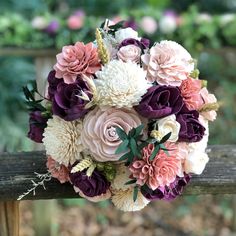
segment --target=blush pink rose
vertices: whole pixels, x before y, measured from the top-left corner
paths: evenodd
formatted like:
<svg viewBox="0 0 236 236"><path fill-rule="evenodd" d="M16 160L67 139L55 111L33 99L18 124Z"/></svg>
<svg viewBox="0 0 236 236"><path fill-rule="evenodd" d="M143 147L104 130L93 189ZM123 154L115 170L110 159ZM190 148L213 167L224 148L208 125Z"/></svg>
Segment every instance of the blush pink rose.
<svg viewBox="0 0 236 236"><path fill-rule="evenodd" d="M143 66L147 71L147 80L151 82L156 82L161 85L165 85L180 86L182 81L188 78L190 73L194 68L194 64L191 56L186 49L177 43L173 41L169 41L165 40L158 43L152 47L148 53L144 54L141 58L143 62Z"/></svg>
<svg viewBox="0 0 236 236"><path fill-rule="evenodd" d="M79 16L75 15L73 15L69 17L67 21L67 24L69 28L73 30L77 30L81 28L83 26L84 22L84 17Z"/></svg>
<svg viewBox="0 0 236 236"><path fill-rule="evenodd" d="M203 102L200 92L202 85L201 81L196 79L189 78L185 80L184 80L181 85L180 88L181 94L186 105L189 110L198 110L203 104Z"/></svg>
<svg viewBox="0 0 236 236"><path fill-rule="evenodd" d="M116 127L123 129L127 133L132 129L142 124L141 118L139 116L133 109L129 110L123 109L119 109L111 108L103 110L96 108L87 114L85 117L83 125L84 125L81 135L81 141L84 147L88 149L92 156L95 160L100 162L111 161L117 161L124 154L115 154L116 150L121 143L122 142L116 132Z"/></svg>
<svg viewBox="0 0 236 236"><path fill-rule="evenodd" d="M123 62L127 62L129 61L137 63L140 63L141 50L140 47L138 47L134 45L129 45L121 47L117 53L118 58L122 60Z"/></svg>
<svg viewBox="0 0 236 236"><path fill-rule="evenodd" d="M61 53L57 54L56 59L57 57L57 62L54 66L54 70L56 71L55 77L58 78L63 78L65 83L69 84L74 82L78 78L76 77L85 74L83 75L88 75L88 76L93 74L101 68L101 64L100 64L98 56L97 48L94 47L92 43L85 44L81 42L78 42L74 45L64 46Z"/></svg>
<svg viewBox="0 0 236 236"><path fill-rule="evenodd" d="M215 103L217 102L217 100L215 96L213 95L215 94L210 94L207 89L207 87L206 89L205 87L201 89L200 94L203 100L204 104ZM217 115L216 111L210 111L208 112L201 112L201 115L206 119L210 121L214 121L215 120Z"/></svg>
<svg viewBox="0 0 236 236"><path fill-rule="evenodd" d="M64 183L69 181L69 172L68 168L64 165L60 164L51 157L49 156L46 164L48 169L52 176L60 181L60 183Z"/></svg>
<svg viewBox="0 0 236 236"><path fill-rule="evenodd" d="M149 158L154 149L154 145L150 143L147 147L143 148L143 157L141 160L137 159L130 165L129 169L132 173L131 177L137 179L137 184L142 185L147 184L153 191L159 187L169 186L175 180L177 175L179 174L182 169L182 163L180 159L176 157L175 152L176 151L172 150L171 154L167 155L163 150L160 150L152 162Z"/></svg>

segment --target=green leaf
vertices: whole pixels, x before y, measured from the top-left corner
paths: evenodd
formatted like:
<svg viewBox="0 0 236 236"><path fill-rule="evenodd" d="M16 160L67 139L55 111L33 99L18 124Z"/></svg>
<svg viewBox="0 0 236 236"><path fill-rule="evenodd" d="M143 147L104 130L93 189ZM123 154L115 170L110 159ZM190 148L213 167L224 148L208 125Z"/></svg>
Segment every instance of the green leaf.
<svg viewBox="0 0 236 236"><path fill-rule="evenodd" d="M169 156L169 154L168 149L163 145L165 144L160 144L160 148L165 152L165 154Z"/></svg>
<svg viewBox="0 0 236 236"><path fill-rule="evenodd" d="M153 160L160 149L160 145L157 145L154 149L149 159L152 161Z"/></svg>
<svg viewBox="0 0 236 236"><path fill-rule="evenodd" d="M28 88L27 86L24 86L22 87L23 91L24 94L26 99L29 100L35 101L34 96Z"/></svg>
<svg viewBox="0 0 236 236"><path fill-rule="evenodd" d="M131 138L130 141L130 145L131 151L135 157L137 155L138 149L136 142L134 138Z"/></svg>
<svg viewBox="0 0 236 236"><path fill-rule="evenodd" d="M127 139L123 141L118 147L115 152L115 154L117 154L122 153L127 151L128 149L129 140Z"/></svg>
<svg viewBox="0 0 236 236"><path fill-rule="evenodd" d="M138 127L136 127L135 131L135 135L133 136L138 137L140 135L144 127L144 125L143 124L139 125Z"/></svg>
<svg viewBox="0 0 236 236"><path fill-rule="evenodd" d="M170 137L171 136L171 132L170 132L164 136L160 141L159 143L162 144L160 143L165 143Z"/></svg>
<svg viewBox="0 0 236 236"><path fill-rule="evenodd" d="M138 194L138 190L139 192L138 186L136 186L134 187L133 196L133 201L135 202L137 200Z"/></svg>
<svg viewBox="0 0 236 236"><path fill-rule="evenodd" d="M152 144L156 143L157 141L157 140L153 138L150 138L146 140L147 143Z"/></svg>
<svg viewBox="0 0 236 236"><path fill-rule="evenodd" d="M137 180L135 179L133 179L128 181L124 184L127 185L128 185L136 183Z"/></svg>
<svg viewBox="0 0 236 236"><path fill-rule="evenodd" d="M122 161L128 159L130 155L133 155L130 153L131 152L127 153L120 157L119 161Z"/></svg>
<svg viewBox="0 0 236 236"><path fill-rule="evenodd" d="M120 139L124 141L124 140L128 138L128 137L124 130L119 127L116 127L116 131Z"/></svg>
<svg viewBox="0 0 236 236"><path fill-rule="evenodd" d="M129 132L128 137L130 138L134 136L136 131L135 132L135 128L132 128Z"/></svg>

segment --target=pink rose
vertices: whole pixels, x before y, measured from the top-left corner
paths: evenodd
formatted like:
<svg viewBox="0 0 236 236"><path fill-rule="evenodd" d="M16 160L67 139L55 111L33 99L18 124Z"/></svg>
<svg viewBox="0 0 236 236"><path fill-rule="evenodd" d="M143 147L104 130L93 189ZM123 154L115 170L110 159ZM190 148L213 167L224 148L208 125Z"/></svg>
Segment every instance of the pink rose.
<svg viewBox="0 0 236 236"><path fill-rule="evenodd" d="M183 80L187 79L190 73L194 69L194 65L192 61L191 55L182 46L177 43L173 41L165 41L158 43L150 49L150 51L142 56L141 58L143 62L143 66L147 71L147 80L151 82L157 82L161 85L166 85L179 86Z"/></svg>
<svg viewBox="0 0 236 236"><path fill-rule="evenodd" d="M120 59L124 62L128 62L129 61L137 63L140 63L141 50L140 47L138 47L134 45L126 45L128 46L124 46L120 48L117 54L118 58Z"/></svg>
<svg viewBox="0 0 236 236"><path fill-rule="evenodd" d="M70 29L75 30L79 29L83 26L84 22L84 17L82 17L75 15L73 15L69 17L67 21L67 24Z"/></svg>
<svg viewBox="0 0 236 236"><path fill-rule="evenodd" d="M102 162L109 161L118 161L122 154L117 155L115 152L117 148L122 142L119 138L116 132L116 127L120 127L127 133L133 128L139 126L142 122L138 114L133 110L128 110L111 108L104 110L97 108L92 111L88 113L84 120L84 127L81 134L81 139L83 146L87 148L90 152L95 160Z"/></svg>
<svg viewBox="0 0 236 236"><path fill-rule="evenodd" d="M200 94L203 100L204 104L215 103L217 102L217 100L215 96L213 95L215 94L210 94L207 89L207 87L206 89L205 87L201 89ZM201 115L206 119L210 121L214 121L215 120L217 115L216 111L210 111L208 112L201 112Z"/></svg>
<svg viewBox="0 0 236 236"><path fill-rule="evenodd" d="M88 76L93 74L101 68L101 65L99 61L97 50L98 49L94 47L92 43L85 44L81 42L78 42L74 45L64 46L61 53L57 54L57 62L54 66L54 69L56 72L55 76L58 78L63 78L65 83L69 84L75 82L75 81L79 75L84 75L82 74L88 75Z"/></svg>
<svg viewBox="0 0 236 236"><path fill-rule="evenodd" d="M64 183L69 181L69 172L68 168L64 165L60 164L53 159L53 158L49 156L46 164L48 169L52 176L60 181L60 183Z"/></svg>
<svg viewBox="0 0 236 236"><path fill-rule="evenodd" d="M189 110L197 110L203 105L203 101L201 95L200 96L200 91L202 86L201 81L196 79L189 78L185 80L184 80L181 85L180 88L181 94L186 105Z"/></svg>
<svg viewBox="0 0 236 236"><path fill-rule="evenodd" d="M147 147L143 148L143 156L142 160L138 159L133 162L129 168L132 173L131 177L136 178L137 180L137 184L142 185L146 184L153 190L157 189L158 187L162 187L167 186L173 182L178 174L182 171L182 163L181 159L177 158L176 159L175 150L173 150L168 155L161 149L156 156L153 161L150 161L150 156L154 149L154 145L150 143Z"/></svg>

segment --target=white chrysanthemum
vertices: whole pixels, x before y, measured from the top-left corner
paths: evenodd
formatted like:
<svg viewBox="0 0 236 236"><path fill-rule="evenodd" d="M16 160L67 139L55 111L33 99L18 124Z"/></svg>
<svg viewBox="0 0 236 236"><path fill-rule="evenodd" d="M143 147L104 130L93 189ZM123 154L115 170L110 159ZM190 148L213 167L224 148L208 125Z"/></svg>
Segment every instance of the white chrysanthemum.
<svg viewBox="0 0 236 236"><path fill-rule="evenodd" d="M150 201L144 197L140 191L138 193L137 198L135 202L133 200L133 193L134 189L132 188L128 188L130 189L122 190L112 190L112 197L111 199L114 205L119 209L125 211L137 211L143 209Z"/></svg>
<svg viewBox="0 0 236 236"><path fill-rule="evenodd" d="M82 121L77 120L77 121L68 122L62 119L57 116L53 116L53 118L48 120L47 125L45 129L43 141L46 150L46 154L52 156L54 160L55 160L61 164L68 166L69 164L73 164L76 160L80 159L82 150L84 149L81 143L80 136L82 129Z"/></svg>
<svg viewBox="0 0 236 236"><path fill-rule="evenodd" d="M124 190L128 189L132 186L134 186L134 184L130 185L126 185L124 184L131 180L129 177L131 174L128 167L125 166L124 163L122 164L116 165L116 175L114 179L111 184L111 187L116 190Z"/></svg>
<svg viewBox="0 0 236 236"><path fill-rule="evenodd" d="M117 60L112 60L102 68L102 70L97 72L96 75L99 78L95 81L97 89L97 101L98 105L103 106L111 106L119 108L123 107L130 108L133 106L138 104L142 96L146 93L147 89L151 86L145 78L146 77L146 73L140 66L135 63L131 62L124 62Z"/></svg>

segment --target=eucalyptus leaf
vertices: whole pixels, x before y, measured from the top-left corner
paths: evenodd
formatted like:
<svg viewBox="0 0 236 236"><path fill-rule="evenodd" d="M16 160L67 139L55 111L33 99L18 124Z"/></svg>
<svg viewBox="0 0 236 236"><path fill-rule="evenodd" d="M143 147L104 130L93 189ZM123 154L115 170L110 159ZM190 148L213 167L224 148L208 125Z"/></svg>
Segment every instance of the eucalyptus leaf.
<svg viewBox="0 0 236 236"><path fill-rule="evenodd" d="M124 184L127 185L128 185L136 183L137 180L135 179L133 179L128 181Z"/></svg>
<svg viewBox="0 0 236 236"><path fill-rule="evenodd" d="M160 141L159 143L162 144L160 143L165 143L170 137L171 136L171 132L170 132L164 136Z"/></svg>
<svg viewBox="0 0 236 236"><path fill-rule="evenodd" d="M135 137L138 137L141 133L144 127L144 125L142 124L140 125L137 127L136 126L135 133Z"/></svg>
<svg viewBox="0 0 236 236"><path fill-rule="evenodd" d="M117 154L122 153L127 151L128 149L129 140L127 139L123 141L118 147L115 152L115 154Z"/></svg>
<svg viewBox="0 0 236 236"><path fill-rule="evenodd" d="M128 137L124 130L119 127L116 127L116 131L120 139L124 141L124 140L128 138Z"/></svg>
<svg viewBox="0 0 236 236"><path fill-rule="evenodd" d="M138 152L137 148L138 149L136 142L134 138L131 138L130 141L130 147L133 154L135 157L137 154L137 150Z"/></svg>
<svg viewBox="0 0 236 236"><path fill-rule="evenodd" d="M133 201L135 202L137 200L138 194L138 190L139 192L138 186L136 186L134 187L133 196Z"/></svg>
<svg viewBox="0 0 236 236"><path fill-rule="evenodd" d="M149 159L152 161L153 160L160 149L160 145L156 145Z"/></svg>

